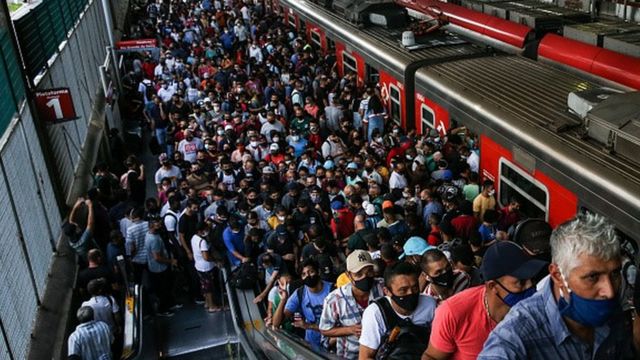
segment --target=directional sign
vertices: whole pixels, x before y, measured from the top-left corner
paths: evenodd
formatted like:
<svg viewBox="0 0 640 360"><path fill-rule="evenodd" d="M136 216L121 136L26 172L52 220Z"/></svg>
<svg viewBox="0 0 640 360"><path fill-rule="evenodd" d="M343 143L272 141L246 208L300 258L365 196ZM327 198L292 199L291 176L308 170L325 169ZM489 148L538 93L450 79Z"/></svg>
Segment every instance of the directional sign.
<svg viewBox="0 0 640 360"><path fill-rule="evenodd" d="M151 48L157 47L156 39L138 39L136 40L130 40L120 41L116 43L116 50L145 50Z"/></svg>
<svg viewBox="0 0 640 360"><path fill-rule="evenodd" d="M69 88L58 88L56 89L51 89L35 92L35 101L39 116L40 119L48 123L57 123L74 120L78 118L75 111Z"/></svg>

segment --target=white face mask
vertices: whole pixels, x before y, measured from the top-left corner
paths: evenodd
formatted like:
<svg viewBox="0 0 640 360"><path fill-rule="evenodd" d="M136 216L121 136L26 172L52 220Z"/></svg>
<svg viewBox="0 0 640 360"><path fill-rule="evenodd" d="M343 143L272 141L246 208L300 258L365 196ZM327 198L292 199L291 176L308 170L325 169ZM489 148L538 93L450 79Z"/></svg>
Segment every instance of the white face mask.
<svg viewBox="0 0 640 360"><path fill-rule="evenodd" d="M224 130L217 130L217 134L221 136L224 135Z"/></svg>
<svg viewBox="0 0 640 360"><path fill-rule="evenodd" d="M274 137L273 140L273 142L277 142L276 143L280 141L280 138L278 137Z"/></svg>
<svg viewBox="0 0 640 360"><path fill-rule="evenodd" d="M292 135L292 140L295 142L299 141L300 137L297 135L293 136Z"/></svg>
<svg viewBox="0 0 640 360"><path fill-rule="evenodd" d="M277 219L280 221L285 221L285 218L287 217L283 216L277 215Z"/></svg>
<svg viewBox="0 0 640 360"><path fill-rule="evenodd" d="M493 196L495 194L495 190L492 190L488 192L489 197L490 196Z"/></svg>
<svg viewBox="0 0 640 360"><path fill-rule="evenodd" d="M258 146L258 142L256 141L252 141L251 140L250 145L255 148L256 147Z"/></svg>

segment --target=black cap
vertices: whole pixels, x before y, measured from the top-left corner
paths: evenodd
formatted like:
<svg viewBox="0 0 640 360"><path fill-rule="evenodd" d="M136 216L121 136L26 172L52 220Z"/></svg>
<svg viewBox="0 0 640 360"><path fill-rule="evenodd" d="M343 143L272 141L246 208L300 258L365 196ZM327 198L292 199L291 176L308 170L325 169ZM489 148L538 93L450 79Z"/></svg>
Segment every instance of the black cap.
<svg viewBox="0 0 640 360"><path fill-rule="evenodd" d="M482 276L485 281L494 280L503 276L509 275L521 280L530 279L534 277L547 263L541 260L535 259L527 255L525 250L515 243L508 241L499 241L488 248L485 253L480 269Z"/></svg>

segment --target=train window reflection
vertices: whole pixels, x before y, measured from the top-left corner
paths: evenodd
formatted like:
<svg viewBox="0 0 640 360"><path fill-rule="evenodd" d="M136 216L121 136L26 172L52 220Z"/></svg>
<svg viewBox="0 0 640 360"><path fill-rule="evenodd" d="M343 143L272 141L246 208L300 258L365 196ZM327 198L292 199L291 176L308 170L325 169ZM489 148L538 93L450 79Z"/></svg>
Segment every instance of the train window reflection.
<svg viewBox="0 0 640 360"><path fill-rule="evenodd" d="M423 134L434 128L435 121L435 117L434 112L431 108L424 104L422 104L421 107L421 116L422 132Z"/></svg>
<svg viewBox="0 0 640 360"><path fill-rule="evenodd" d="M346 74L350 72L354 72L357 73L357 64L356 59L345 51L342 52L343 66L343 74Z"/></svg>
<svg viewBox="0 0 640 360"><path fill-rule="evenodd" d="M390 96L390 113L391 117L396 124L401 124L401 95L399 89L390 83L389 87L390 91L389 90Z"/></svg>
<svg viewBox="0 0 640 360"><path fill-rule="evenodd" d="M317 50L318 49L322 48L321 37L320 33L315 29L311 29L310 32L310 34L311 42L317 46Z"/></svg>
<svg viewBox="0 0 640 360"><path fill-rule="evenodd" d="M528 174L504 158L500 158L500 172L498 188L499 190L499 201L501 206L507 206L513 197L517 198L521 203L521 207L520 211L527 217L548 219L548 191L546 187Z"/></svg>

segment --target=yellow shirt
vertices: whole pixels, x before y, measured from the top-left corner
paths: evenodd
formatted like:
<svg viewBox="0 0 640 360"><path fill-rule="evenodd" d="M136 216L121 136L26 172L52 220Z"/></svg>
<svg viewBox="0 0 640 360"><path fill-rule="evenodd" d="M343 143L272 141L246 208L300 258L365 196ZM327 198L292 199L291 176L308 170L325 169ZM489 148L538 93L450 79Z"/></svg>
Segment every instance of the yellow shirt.
<svg viewBox="0 0 640 360"><path fill-rule="evenodd" d="M473 202L473 213L479 213L479 219L482 220L484 215L485 211L490 209L495 210L496 204L496 199L492 196L486 197L481 193L477 195Z"/></svg>
<svg viewBox="0 0 640 360"><path fill-rule="evenodd" d="M337 278L336 283L336 288L340 288L341 286L345 285L350 282L350 279L348 277L346 272L344 272Z"/></svg>

